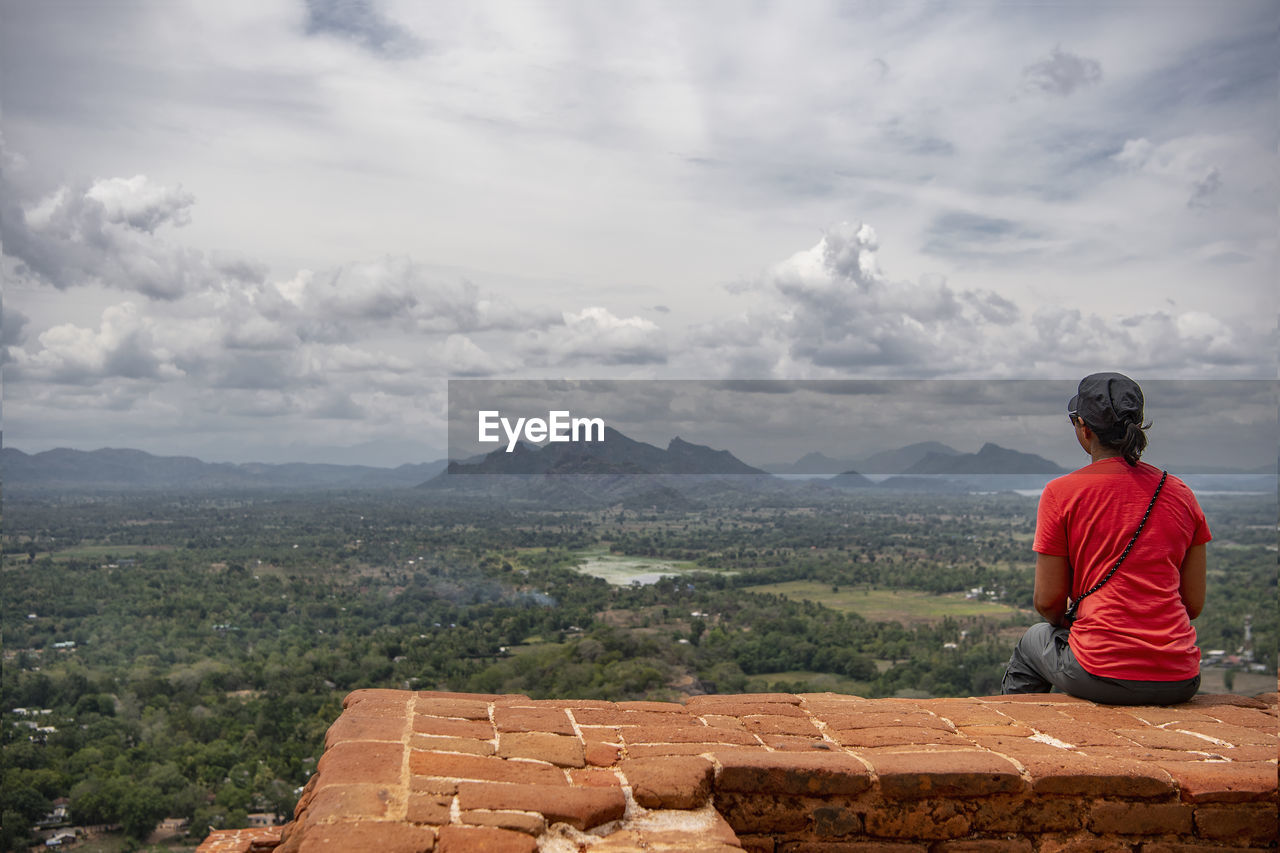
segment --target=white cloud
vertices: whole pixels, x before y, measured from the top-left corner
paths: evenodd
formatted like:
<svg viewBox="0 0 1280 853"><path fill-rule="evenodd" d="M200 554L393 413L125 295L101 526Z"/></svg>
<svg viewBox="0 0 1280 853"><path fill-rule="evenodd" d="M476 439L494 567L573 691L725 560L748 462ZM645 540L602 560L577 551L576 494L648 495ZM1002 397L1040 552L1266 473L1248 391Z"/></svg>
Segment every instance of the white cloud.
<svg viewBox="0 0 1280 853"><path fill-rule="evenodd" d="M195 201L194 196L180 187L169 187L153 184L142 174L128 179L114 178L97 181L85 193L85 197L99 203L106 221L152 234L160 225L167 224L182 226L190 223L190 209Z"/></svg>
<svg viewBox="0 0 1280 853"><path fill-rule="evenodd" d="M575 312L563 312L563 326L553 327L545 331L525 334L519 349L531 363L545 367L595 365L649 365L666 363L668 351L665 335L656 323L637 316L619 317L604 307L594 306Z"/></svg>
<svg viewBox="0 0 1280 853"><path fill-rule="evenodd" d="M681 365L701 359L720 368L721 374L749 378L780 376L963 376L1024 377L1047 376L1108 364L1156 375L1265 375L1274 360L1275 325L1253 322L1229 323L1206 312L1154 313L1109 316L1062 306L1042 306L1028 313L1003 295L989 290L957 290L938 277L913 282L894 280L879 271L877 235L868 225L843 223L830 229L816 245L774 266L753 291L762 302L741 316L696 330L692 341L698 355L678 360Z"/></svg>
<svg viewBox="0 0 1280 853"><path fill-rule="evenodd" d="M156 324L142 315L132 302L109 307L104 313L99 329L87 329L70 324L57 325L38 335L39 348L32 354L24 349L16 351L12 368L22 380L56 384L87 385L109 378L136 380L170 381L183 378L186 373L174 363L174 354L156 342Z"/></svg>

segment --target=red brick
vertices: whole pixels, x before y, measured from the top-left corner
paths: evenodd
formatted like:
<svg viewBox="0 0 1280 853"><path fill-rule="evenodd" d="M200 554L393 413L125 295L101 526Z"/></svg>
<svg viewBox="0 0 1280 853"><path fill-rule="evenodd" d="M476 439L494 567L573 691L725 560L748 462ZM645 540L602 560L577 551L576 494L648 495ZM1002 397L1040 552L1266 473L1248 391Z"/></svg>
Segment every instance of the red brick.
<svg viewBox="0 0 1280 853"><path fill-rule="evenodd" d="M919 844L901 843L883 841L859 841L844 840L840 841L789 841L776 848L777 853L927 853L931 848Z"/></svg>
<svg viewBox="0 0 1280 853"><path fill-rule="evenodd" d="M728 791L717 786L714 796L714 806L737 834L796 832L805 828L810 821L811 803L799 798L779 796L759 796L757 792Z"/></svg>
<svg viewBox="0 0 1280 853"><path fill-rule="evenodd" d="M1278 728L1277 714L1274 706L1266 709L1242 708L1231 706L1221 706L1213 709L1212 718L1227 724L1245 727L1268 733L1274 738Z"/></svg>
<svg viewBox="0 0 1280 853"><path fill-rule="evenodd" d="M334 744L345 741L366 740L400 742L408 724L408 717L404 715L386 717L372 716L362 717L343 713L328 729L325 736L325 748L327 749Z"/></svg>
<svg viewBox="0 0 1280 853"><path fill-rule="evenodd" d="M757 736L763 744L775 750L804 752L816 749L823 750L832 750L833 745L824 741L819 736L809 737L794 735L777 735L761 734Z"/></svg>
<svg viewBox="0 0 1280 853"><path fill-rule="evenodd" d="M741 701L741 697L718 697L729 701L688 707L699 716L716 715L742 717L749 715L764 715L803 718L807 716L804 710L794 704L766 703L755 703L747 701Z"/></svg>
<svg viewBox="0 0 1280 853"><path fill-rule="evenodd" d="M665 726L703 726L702 722L695 716L684 714L629 710L586 709L574 712L574 718L580 726L608 726L619 727L649 725Z"/></svg>
<svg viewBox="0 0 1280 853"><path fill-rule="evenodd" d="M411 776L409 780L409 792L414 793L445 795L451 797L456 794L459 780L452 778L448 778L424 776Z"/></svg>
<svg viewBox="0 0 1280 853"><path fill-rule="evenodd" d="M723 728L741 730L745 730L745 726L742 720L738 717L717 715L715 714L704 714L699 717L707 726L718 728Z"/></svg>
<svg viewBox="0 0 1280 853"><path fill-rule="evenodd" d="M758 707L765 704L781 704L798 705L802 702L802 698L794 694L777 692L773 693L719 694L711 694L691 696L685 701L685 706L688 710L702 713L703 709L738 704L748 704ZM710 711L710 713L727 713L723 711Z"/></svg>
<svg viewBox="0 0 1280 853"><path fill-rule="evenodd" d="M1139 798L1163 798L1175 794L1176 788L1172 779L1166 771L1154 765L1123 759L1102 759L1065 750L1058 750L1054 753L1045 755L1017 755L1017 760L1026 768L1032 779L1032 792L1042 795Z"/></svg>
<svg viewBox="0 0 1280 853"><path fill-rule="evenodd" d="M1019 769L1005 758L988 752L969 751L961 752L903 753L877 754L871 757L883 796L888 799L907 799L942 796L951 797L970 797L1004 793L1020 793L1025 787Z"/></svg>
<svg viewBox="0 0 1280 853"><path fill-rule="evenodd" d="M1217 745L1246 746L1267 746L1273 749L1280 748L1280 737L1277 736L1276 721L1271 719L1272 728L1268 730L1224 723L1191 722L1177 727L1185 732L1205 735L1223 743ZM1249 709L1231 709L1253 713L1260 713ZM1186 736L1194 738L1195 734L1190 734ZM1211 742L1201 741L1206 744Z"/></svg>
<svg viewBox="0 0 1280 853"><path fill-rule="evenodd" d="M583 745L577 738L538 732L511 732L499 734L497 754L505 758L526 758L537 759L563 767L582 767L586 764Z"/></svg>
<svg viewBox="0 0 1280 853"><path fill-rule="evenodd" d="M1178 787L1183 801L1194 803L1225 803L1275 800L1277 793L1277 767L1273 762L1178 762L1162 762L1161 767L1172 776Z"/></svg>
<svg viewBox="0 0 1280 853"><path fill-rule="evenodd" d="M908 803L890 803L868 812L865 817L866 833L871 836L917 840L938 840L963 837L969 833L970 823L962 805L952 800L925 800Z"/></svg>
<svg viewBox="0 0 1280 853"><path fill-rule="evenodd" d="M649 701L624 701L617 703L617 707L623 710L652 712L685 715L689 713L685 706L677 703Z"/></svg>
<svg viewBox="0 0 1280 853"><path fill-rule="evenodd" d="M933 743L949 743L967 746L971 744L966 739L952 732L937 729L919 728L900 726L899 727L865 728L829 732L830 736L843 745L854 747L874 747L898 745L919 745Z"/></svg>
<svg viewBox="0 0 1280 853"><path fill-rule="evenodd" d="M1063 717L1062 721L1036 721L1029 724L1041 733L1077 747L1107 746L1121 748L1131 748L1132 741L1102 728ZM1149 728L1150 732L1161 732L1159 729Z"/></svg>
<svg viewBox="0 0 1280 853"><path fill-rule="evenodd" d="M954 726L949 722L933 714L921 711L895 712L877 710L863 713L817 714L813 715L825 723L828 729L843 730L866 729L887 729L902 728L939 730L949 732L954 731Z"/></svg>
<svg viewBox="0 0 1280 853"><path fill-rule="evenodd" d="M769 753L745 751L716 751L715 758L721 768L716 781L716 790L783 795L853 795L866 790L871 786L870 773L865 764L853 756L842 754Z"/></svg>
<svg viewBox="0 0 1280 853"><path fill-rule="evenodd" d="M394 797L389 786L370 784L334 784L318 788L310 799L305 810L305 821L314 823L349 817L381 818L389 816L389 809Z"/></svg>
<svg viewBox="0 0 1280 853"><path fill-rule="evenodd" d="M1191 806L1177 803L1109 802L1103 802L1092 805L1087 828L1098 834L1141 835L1177 834L1185 836L1191 832L1193 811Z"/></svg>
<svg viewBox="0 0 1280 853"><path fill-rule="evenodd" d="M411 823L438 825L448 824L450 820L451 805L454 797L447 795L410 793L408 800L406 818Z"/></svg>
<svg viewBox="0 0 1280 853"><path fill-rule="evenodd" d="M1194 820L1196 833L1200 838L1229 841L1237 844L1243 841L1262 844L1276 841L1278 814L1276 804L1238 804L1227 806L1199 806L1195 808Z"/></svg>
<svg viewBox="0 0 1280 853"><path fill-rule="evenodd" d="M549 708L496 707L494 713L494 722L499 732L538 732L565 735L576 735L565 709Z"/></svg>
<svg viewBox="0 0 1280 853"><path fill-rule="evenodd" d="M479 826L488 826L520 832L537 837L546 829L546 820L541 815L534 813L511 811L471 810L460 812L460 818L463 824Z"/></svg>
<svg viewBox="0 0 1280 853"><path fill-rule="evenodd" d="M413 731L419 734L487 740L494 738L494 726L489 722L417 715L413 720Z"/></svg>
<svg viewBox="0 0 1280 853"><path fill-rule="evenodd" d="M1194 722L1214 722L1215 718L1204 713L1181 706L1163 707L1153 707L1143 706L1132 709L1133 716L1150 725L1157 726L1162 726L1173 723ZM1251 709L1246 709L1250 713L1260 713ZM1180 727L1175 724L1174 728Z"/></svg>
<svg viewBox="0 0 1280 853"><path fill-rule="evenodd" d="M356 716L407 716L410 708L411 695L403 691L384 689L364 689L351 692L344 698L343 705L344 712Z"/></svg>
<svg viewBox="0 0 1280 853"><path fill-rule="evenodd" d="M447 826L440 829L437 850L441 853L533 853L536 849L536 842L530 835L509 830L489 827L455 826Z"/></svg>
<svg viewBox="0 0 1280 853"><path fill-rule="evenodd" d="M863 818L862 814L842 805L821 805L812 810L812 833L824 839L841 837L863 833Z"/></svg>
<svg viewBox="0 0 1280 853"><path fill-rule="evenodd" d="M1039 853L1132 853L1134 840L1114 837L1098 837L1085 832L1068 835L1046 834L1037 839Z"/></svg>
<svg viewBox="0 0 1280 853"><path fill-rule="evenodd" d="M602 767L612 766L618 760L620 753L620 748L606 743L596 742L586 742L584 750L584 759L589 764Z"/></svg>
<svg viewBox="0 0 1280 853"><path fill-rule="evenodd" d="M712 762L700 757L669 757L624 760L620 766L638 804L649 809L696 809L705 804L709 798L714 772Z"/></svg>
<svg viewBox="0 0 1280 853"><path fill-rule="evenodd" d="M568 710L579 708L611 708L616 707L616 703L611 701L603 700L577 699L528 699L524 697L526 701L509 703L503 702L503 706L514 706L538 708L554 708Z"/></svg>
<svg viewBox="0 0 1280 853"><path fill-rule="evenodd" d="M621 729L623 741L628 744L667 743L727 744L758 745L759 741L751 733L734 730L700 726L673 726L667 727L645 726Z"/></svg>
<svg viewBox="0 0 1280 853"><path fill-rule="evenodd" d="M507 760L495 757L469 755L411 750L409 759L410 773L421 776L437 776L458 779L473 779L505 782L550 785L567 785L563 771L550 765L527 761Z"/></svg>
<svg viewBox="0 0 1280 853"><path fill-rule="evenodd" d="M745 853L775 853L775 843L772 835L752 835L744 836L739 833L738 838L740 844Z"/></svg>
<svg viewBox="0 0 1280 853"><path fill-rule="evenodd" d="M621 818L625 810L625 798L620 788L554 786L463 782L459 787L459 806L465 810L477 809L527 811L541 813L549 823L563 822L582 830Z"/></svg>
<svg viewBox="0 0 1280 853"><path fill-rule="evenodd" d="M921 701L921 706L956 726L990 726L1009 725L1015 722L1010 717L987 705L964 699L936 699Z"/></svg>
<svg viewBox="0 0 1280 853"><path fill-rule="evenodd" d="M1034 730L1028 727L1008 721L1007 724L993 725L962 725L958 727L958 733L966 737L992 736L997 737L1029 737L1035 734Z"/></svg>
<svg viewBox="0 0 1280 853"><path fill-rule="evenodd" d="M742 720L747 730L757 734L800 735L821 738L821 732L806 718L783 717L773 716L747 716Z"/></svg>
<svg viewBox="0 0 1280 853"><path fill-rule="evenodd" d="M1081 802L1074 798L1039 797L1028 799L1020 797L988 796L977 801L970 816L972 830L977 832L1024 833L1063 832L1080 829L1084 816Z"/></svg>
<svg viewBox="0 0 1280 853"><path fill-rule="evenodd" d="M932 848L932 853L1032 853L1033 847L1031 841L1025 838L1013 838L1011 839L980 839L941 841Z"/></svg>
<svg viewBox="0 0 1280 853"><path fill-rule="evenodd" d="M415 715L419 715L489 721L489 704L485 702L468 699L441 698L424 696L420 694L414 706Z"/></svg>
<svg viewBox="0 0 1280 853"><path fill-rule="evenodd" d="M1047 743L1025 737L1018 737L999 735L973 735L969 739L975 745L1020 761L1023 756L1033 756L1052 757L1063 753L1078 754L1075 751L1053 746Z"/></svg>
<svg viewBox="0 0 1280 853"><path fill-rule="evenodd" d="M669 755L699 755L731 750L749 752L759 752L759 744L747 745L692 743L660 743L656 744L637 744L626 747L626 755L631 758L640 758Z"/></svg>
<svg viewBox="0 0 1280 853"><path fill-rule="evenodd" d="M310 825L290 834L287 840L276 848L277 853L430 853L434 847L437 832L434 828L394 822L357 821Z"/></svg>
<svg viewBox="0 0 1280 853"><path fill-rule="evenodd" d="M1171 730L1149 727L1141 730L1129 729L1116 730L1115 734L1133 741L1149 749L1186 751L1202 751L1214 748L1214 744L1200 737ZM1241 730L1249 735L1254 735L1248 730Z"/></svg>
<svg viewBox="0 0 1280 853"><path fill-rule="evenodd" d="M411 737L409 745L414 749L443 752L458 752L476 755L494 755L495 747L491 741L468 738L415 734Z"/></svg>
<svg viewBox="0 0 1280 853"><path fill-rule="evenodd" d="M605 787L619 787L621 783L616 773L612 770L592 767L583 769L574 769L569 771L571 785L580 786Z"/></svg>
<svg viewBox="0 0 1280 853"><path fill-rule="evenodd" d="M317 774L323 774L318 785L325 785L327 780L334 780L346 784L366 783L379 784L394 784L400 782L404 747L398 743L368 742L360 741L335 744L324 752L317 764Z"/></svg>

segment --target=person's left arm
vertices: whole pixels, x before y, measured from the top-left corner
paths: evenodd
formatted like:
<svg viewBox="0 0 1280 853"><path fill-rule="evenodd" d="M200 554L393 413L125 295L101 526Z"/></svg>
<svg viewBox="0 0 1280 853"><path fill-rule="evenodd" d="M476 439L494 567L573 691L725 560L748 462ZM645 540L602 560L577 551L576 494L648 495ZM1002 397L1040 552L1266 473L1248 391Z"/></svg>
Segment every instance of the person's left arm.
<svg viewBox="0 0 1280 853"><path fill-rule="evenodd" d="M1062 556L1038 553L1035 572L1035 582L1033 598L1035 609L1053 626L1060 626L1067 609L1067 600L1070 592L1072 579L1072 570L1066 556Z"/></svg>
<svg viewBox="0 0 1280 853"><path fill-rule="evenodd" d="M1205 543L1193 545L1187 550L1180 568L1180 580L1179 595L1190 619L1194 620L1201 612L1205 603L1207 582L1207 559Z"/></svg>

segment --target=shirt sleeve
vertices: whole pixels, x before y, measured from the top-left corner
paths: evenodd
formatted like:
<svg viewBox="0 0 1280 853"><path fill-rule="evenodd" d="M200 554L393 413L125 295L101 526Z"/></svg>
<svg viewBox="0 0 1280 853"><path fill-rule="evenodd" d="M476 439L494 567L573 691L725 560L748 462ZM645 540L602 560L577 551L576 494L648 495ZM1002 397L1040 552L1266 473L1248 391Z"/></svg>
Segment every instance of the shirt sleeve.
<svg viewBox="0 0 1280 853"><path fill-rule="evenodd" d="M1192 539L1192 545L1198 545L1207 543L1212 539L1212 535L1207 524L1206 518L1198 503L1193 500L1193 504L1195 513L1195 522L1196 526Z"/></svg>
<svg viewBox="0 0 1280 853"><path fill-rule="evenodd" d="M1064 521L1059 511L1056 498L1048 484L1042 492L1038 505L1036 529L1033 545L1033 552L1054 556L1067 556L1068 552Z"/></svg>

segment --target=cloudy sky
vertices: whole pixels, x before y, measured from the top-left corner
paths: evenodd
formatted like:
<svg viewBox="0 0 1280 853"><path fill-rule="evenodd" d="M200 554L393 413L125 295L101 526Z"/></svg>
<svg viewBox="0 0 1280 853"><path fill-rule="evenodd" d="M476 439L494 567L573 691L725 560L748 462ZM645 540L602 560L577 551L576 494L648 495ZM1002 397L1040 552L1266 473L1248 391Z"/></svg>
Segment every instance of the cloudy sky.
<svg viewBox="0 0 1280 853"><path fill-rule="evenodd" d="M0 2L0 99L5 443L20 448L125 446L221 461L345 461L389 465L443 455L447 378L1072 379L1096 370L1121 370L1141 379L1277 379L1278 7L1273 1L1201 3L421 3L386 0Z"/></svg>

